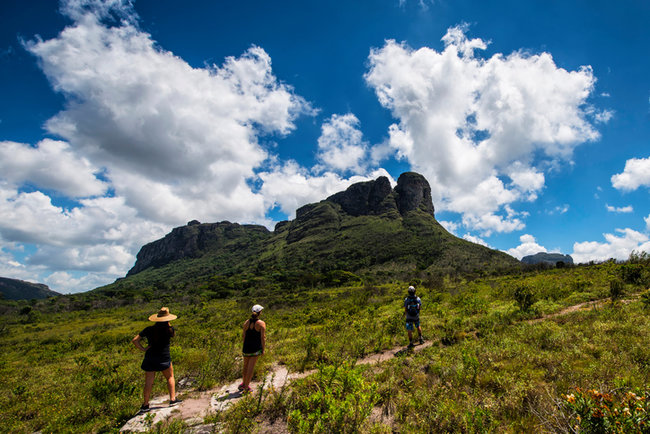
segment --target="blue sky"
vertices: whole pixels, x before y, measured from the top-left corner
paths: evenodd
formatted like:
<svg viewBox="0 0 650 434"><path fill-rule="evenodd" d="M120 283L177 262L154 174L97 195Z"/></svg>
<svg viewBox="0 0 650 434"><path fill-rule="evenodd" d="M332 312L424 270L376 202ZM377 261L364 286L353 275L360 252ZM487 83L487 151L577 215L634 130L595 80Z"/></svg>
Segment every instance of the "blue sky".
<svg viewBox="0 0 650 434"><path fill-rule="evenodd" d="M413 170L425 175L431 184L437 219L453 234L521 257L541 251L560 251L581 262L626 258L632 250L650 251L650 126L649 39L650 6L647 2L390 1L324 2L236 2L149 0L94 0L32 1L6 0L0 6L0 238L0 272L2 276L42 282L63 293L88 290L123 276L133 264L140 247L190 220L259 223L271 228L306 203L317 201L356 182L386 175L394 182L403 171Z"/></svg>

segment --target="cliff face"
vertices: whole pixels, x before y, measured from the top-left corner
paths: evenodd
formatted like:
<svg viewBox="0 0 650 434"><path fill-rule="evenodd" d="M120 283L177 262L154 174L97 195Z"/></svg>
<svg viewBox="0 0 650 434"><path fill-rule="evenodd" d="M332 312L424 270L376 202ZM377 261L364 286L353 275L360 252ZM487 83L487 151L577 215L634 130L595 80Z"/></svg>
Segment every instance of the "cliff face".
<svg viewBox="0 0 650 434"><path fill-rule="evenodd" d="M137 259L133 268L128 272L127 276L136 274L150 267L159 267L180 259L189 258L198 258L209 252L222 250L230 251L235 249L248 241L268 238L271 234L265 227L256 225L241 225L224 221L217 223L202 224L195 220L190 222L185 226L175 228L163 238L143 246L137 255Z"/></svg>
<svg viewBox="0 0 650 434"><path fill-rule="evenodd" d="M400 176L394 189L385 176L372 181L358 183L319 202L306 205L298 209L294 220L279 222L272 233L262 226L246 225L226 222L202 224L196 221L175 229L162 239L145 245L138 254L136 264L127 275L133 275L152 267L161 267L181 259L200 259L208 273L258 273L296 271L322 272L337 269L352 271L362 269L375 269L400 267L426 269L430 267L474 269L485 267L515 266L520 263L508 255L457 238L447 232L435 219L430 186L424 176L409 171Z"/></svg>

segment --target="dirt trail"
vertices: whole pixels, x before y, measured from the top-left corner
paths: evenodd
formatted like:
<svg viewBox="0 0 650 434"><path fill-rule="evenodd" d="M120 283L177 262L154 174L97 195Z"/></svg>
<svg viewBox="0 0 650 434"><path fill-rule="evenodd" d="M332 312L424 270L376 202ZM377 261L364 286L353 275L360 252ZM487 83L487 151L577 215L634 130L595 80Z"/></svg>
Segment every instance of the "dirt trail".
<svg viewBox="0 0 650 434"><path fill-rule="evenodd" d="M565 308L555 313L544 315L542 317L533 319L526 322L530 324L540 322L549 319L566 315L575 312L579 311L583 311L593 309L597 309L603 306L607 303L611 303L611 299L605 298L606 299L601 299L582 303ZM633 297L633 298L618 301L622 304L627 304L637 299L638 298Z"/></svg>
<svg viewBox="0 0 650 434"><path fill-rule="evenodd" d="M570 313L582 310L588 310L593 308L597 308L603 305L608 299L602 299L593 301L581 303L576 305L570 306L558 312L552 314L544 315L541 317L526 321L531 324L543 321L549 319L569 314Z"/></svg>
<svg viewBox="0 0 650 434"><path fill-rule="evenodd" d="M168 418L181 419L192 427L189 432L197 433L212 432L212 427L201 425L205 417L216 412L223 411L241 399L242 395L237 389L240 380L206 391L190 391L179 405L172 407L167 406L168 396L159 397L150 401L150 412L136 415L122 427L121 432L144 432L157 423L167 420ZM281 389L289 382L314 374L316 370L300 372L289 372L284 365L273 364L263 382L251 382L251 388L256 391L263 383L265 389L272 386L276 389ZM428 341L409 350L401 346L379 353L369 355L356 361L357 364L364 365L381 363L402 354L416 353L431 346L434 342ZM527 321L529 323L534 323L561 316L577 311L597 308L607 303L610 299L602 299L583 303L568 307L558 312ZM634 300L621 300L625 304Z"/></svg>
<svg viewBox="0 0 650 434"><path fill-rule="evenodd" d="M201 432L201 424L206 416L213 413L223 411L241 399L242 395L237 388L241 381L240 378L236 381L207 391L191 391L181 403L174 407L168 407L168 396L159 397L150 401L150 412L139 414L130 420L122 427L121 432L144 432L157 423L172 418L183 419L188 425L198 427L194 432ZM251 388L256 391L263 383L265 389L272 386L276 389L280 389L290 382L294 380L306 377L316 372L316 369L302 372L289 372L284 365L273 364L263 382L251 382ZM428 341L423 344L416 346L409 350L401 346L380 353L372 354L356 361L356 363L362 365L377 364L395 357L401 354L416 353L431 346L434 342Z"/></svg>

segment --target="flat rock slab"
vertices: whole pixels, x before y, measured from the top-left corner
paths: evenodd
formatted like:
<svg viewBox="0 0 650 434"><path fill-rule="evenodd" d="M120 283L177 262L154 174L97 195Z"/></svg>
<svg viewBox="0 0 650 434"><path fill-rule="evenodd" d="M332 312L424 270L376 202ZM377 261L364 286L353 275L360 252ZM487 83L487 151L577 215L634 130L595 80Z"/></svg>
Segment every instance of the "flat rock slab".
<svg viewBox="0 0 650 434"><path fill-rule="evenodd" d="M214 425L203 425L203 421L206 416L226 410L245 396L237 389L242 380L238 380L221 387L202 392L197 392L187 397L177 406L169 407L167 397L159 397L150 401L150 411L145 413L139 413L123 426L120 432L145 432L158 423L173 418L183 419L191 428L189 432L201 433L215 427ZM263 381L251 383L251 388L255 393L262 385L265 390L271 387L277 390L282 389L288 382L306 377L316 372L315 370L301 372L289 373L286 367L282 365L274 364ZM423 344L410 348L399 347L380 353L370 355L362 359L357 360L356 364L363 365L380 363L395 357L413 352L418 352L432 345L432 341L428 341Z"/></svg>
<svg viewBox="0 0 650 434"><path fill-rule="evenodd" d="M120 432L144 432L148 430L158 422L163 422L172 415L172 412L176 411L177 407L169 407L167 397L160 397L150 401L150 410L147 412L143 412L139 413L125 424L121 429Z"/></svg>

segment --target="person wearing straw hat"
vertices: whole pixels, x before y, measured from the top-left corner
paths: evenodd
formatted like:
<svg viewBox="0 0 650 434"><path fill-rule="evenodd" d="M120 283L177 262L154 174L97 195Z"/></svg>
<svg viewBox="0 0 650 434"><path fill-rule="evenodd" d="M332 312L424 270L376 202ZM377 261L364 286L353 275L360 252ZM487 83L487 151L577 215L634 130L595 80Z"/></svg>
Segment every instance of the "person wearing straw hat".
<svg viewBox="0 0 650 434"><path fill-rule="evenodd" d="M243 325L243 331L242 335L243 341L243 380L238 389L245 394L251 392L250 383L252 379L255 365L258 359L264 352L266 341L266 326L265 322L259 319L260 314L263 309L262 305L257 304L252 307L252 312L251 316Z"/></svg>
<svg viewBox="0 0 650 434"><path fill-rule="evenodd" d="M169 406L173 406L181 402L175 397L175 382L170 353L170 340L175 334L175 328L168 323L178 317L170 313L168 307L162 307L157 314L153 314L148 319L156 324L147 327L141 332L133 338L132 343L141 351L145 352L144 360L141 365L141 369L145 371L144 399L140 411L144 412L149 410L149 400L153 386L156 372L161 372L166 380L170 398ZM142 346L142 341L146 338L148 344L147 347Z"/></svg>

